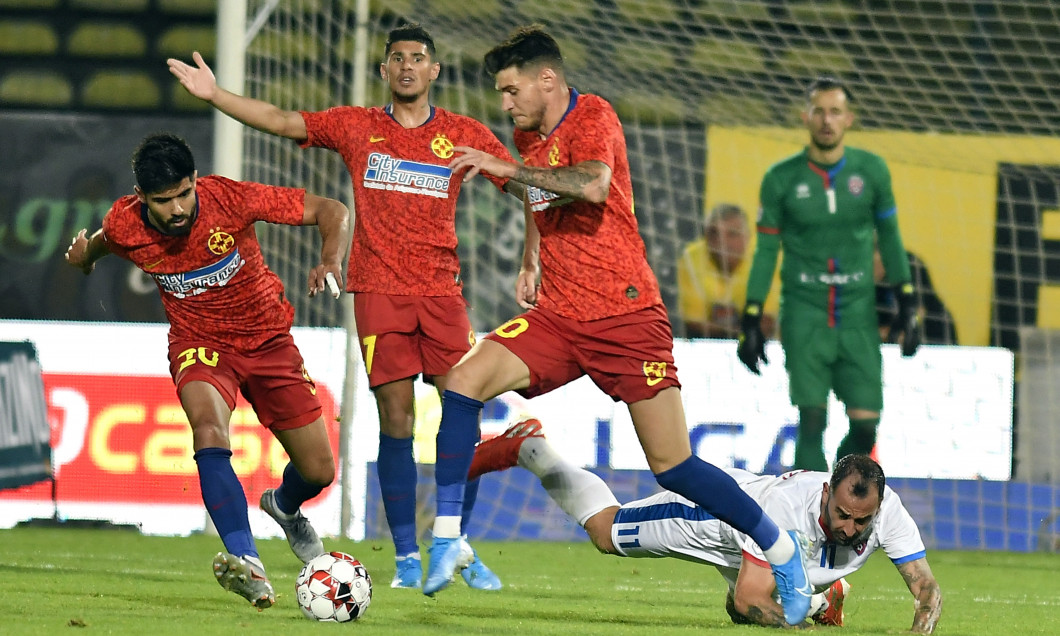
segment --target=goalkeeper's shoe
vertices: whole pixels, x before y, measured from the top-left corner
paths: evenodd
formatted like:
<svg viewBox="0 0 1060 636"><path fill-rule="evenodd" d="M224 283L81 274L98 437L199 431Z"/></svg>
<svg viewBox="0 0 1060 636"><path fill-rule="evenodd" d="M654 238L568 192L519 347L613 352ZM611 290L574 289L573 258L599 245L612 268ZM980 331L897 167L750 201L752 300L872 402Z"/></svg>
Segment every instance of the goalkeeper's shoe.
<svg viewBox="0 0 1060 636"><path fill-rule="evenodd" d="M303 515L300 509L292 514L282 512L275 501L275 489L268 489L262 495L258 506L277 522L283 530L294 554L304 563L308 563L311 559L324 553L324 545L307 518Z"/></svg>
<svg viewBox="0 0 1060 636"><path fill-rule="evenodd" d="M476 551L467 543L466 538L462 539L467 549L472 551L473 559L469 565L461 571L461 576L471 589L491 591L498 590L502 588L502 584L500 580L481 560L478 556Z"/></svg>
<svg viewBox="0 0 1060 636"><path fill-rule="evenodd" d="M482 475L491 472L502 471L517 465L520 447L529 437L544 437L540 421L534 418L525 418L515 423L498 436L481 443L476 446L468 476L468 482L476 479Z"/></svg>
<svg viewBox="0 0 1060 636"><path fill-rule="evenodd" d="M843 626L844 617L843 608L845 597L849 592L852 586L842 578L833 583L828 590L824 591L824 596L828 603L827 607L812 616L813 621L818 624L836 626Z"/></svg>
<svg viewBox="0 0 1060 636"><path fill-rule="evenodd" d="M395 574L391 583L391 588L398 588L419 589L422 585L423 572L420 554L417 551L404 556L396 557L396 565Z"/></svg>
<svg viewBox="0 0 1060 636"><path fill-rule="evenodd" d="M786 622L792 625L799 625L805 621L809 612L813 590L809 582L805 561L809 545L803 545L808 540L799 532L790 529L788 533L795 545L795 550L793 555L786 563L778 565L771 565Z"/></svg>
<svg viewBox="0 0 1060 636"><path fill-rule="evenodd" d="M449 538L435 537L428 552L429 560L427 576L423 586L423 594L431 596L447 587L454 577L455 573L467 567L475 558L474 552L463 538Z"/></svg>
<svg viewBox="0 0 1060 636"><path fill-rule="evenodd" d="M213 569L215 577L220 585L225 589L241 596L246 599L260 611L270 607L275 603L275 593L259 560L253 557L241 557L225 552L219 552L213 560Z"/></svg>

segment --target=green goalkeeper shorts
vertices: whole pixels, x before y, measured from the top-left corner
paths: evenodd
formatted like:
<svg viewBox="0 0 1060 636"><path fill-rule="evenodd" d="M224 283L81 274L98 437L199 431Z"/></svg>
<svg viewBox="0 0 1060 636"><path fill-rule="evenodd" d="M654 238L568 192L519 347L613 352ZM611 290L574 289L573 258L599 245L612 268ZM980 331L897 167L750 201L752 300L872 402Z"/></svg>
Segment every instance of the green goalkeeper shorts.
<svg viewBox="0 0 1060 636"><path fill-rule="evenodd" d="M785 354L785 365L789 378L789 392L792 404L798 407L823 406L827 404L829 391L833 389L837 397L847 408L881 411L883 404L882 377L882 357L878 330L874 328L838 329L819 324L804 326L797 324L782 325L782 343Z"/></svg>

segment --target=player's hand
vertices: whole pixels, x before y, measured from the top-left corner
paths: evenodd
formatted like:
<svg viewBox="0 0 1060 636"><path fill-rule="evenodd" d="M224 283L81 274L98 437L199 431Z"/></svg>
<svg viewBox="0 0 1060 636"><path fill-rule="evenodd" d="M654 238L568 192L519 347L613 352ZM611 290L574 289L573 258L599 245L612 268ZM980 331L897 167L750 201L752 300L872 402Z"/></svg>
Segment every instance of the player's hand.
<svg viewBox="0 0 1060 636"><path fill-rule="evenodd" d="M72 266L81 269L84 274L89 275L94 269L95 262L88 259L89 240L86 229L82 229L73 239L65 254L65 260Z"/></svg>
<svg viewBox="0 0 1060 636"><path fill-rule="evenodd" d="M761 305L757 303L749 303L745 308L741 322L741 329L738 339L737 355L741 362L754 374L760 375L759 362L769 363L764 351L765 337L761 327Z"/></svg>
<svg viewBox="0 0 1060 636"><path fill-rule="evenodd" d="M197 51L192 56L196 66L193 67L180 60L173 58L167 59L167 64L171 73L178 79L183 87L192 95L202 100L209 101L213 99L217 86L215 75Z"/></svg>
<svg viewBox="0 0 1060 636"><path fill-rule="evenodd" d="M480 172L484 172L498 177L507 178L514 176L515 165L494 156L482 150L466 146L455 146L452 151L459 154L450 163L448 167L455 173L467 168L467 172L463 177L463 182L467 182Z"/></svg>
<svg viewBox="0 0 1060 636"><path fill-rule="evenodd" d="M312 297L318 294L326 291L335 298L339 298L343 283L341 268L339 264L332 263L326 264L322 263L313 268L309 273L308 288L308 295Z"/></svg>
<svg viewBox="0 0 1060 636"><path fill-rule="evenodd" d="M525 309L530 309L537 305L537 272L529 270L524 268L520 270L516 283L515 289L517 302L519 306Z"/></svg>
<svg viewBox="0 0 1060 636"><path fill-rule="evenodd" d="M898 310L892 322L888 336L888 342L901 344L901 354L906 357L914 355L920 343L921 337L919 314L919 308L912 283L904 283L895 290L898 306Z"/></svg>

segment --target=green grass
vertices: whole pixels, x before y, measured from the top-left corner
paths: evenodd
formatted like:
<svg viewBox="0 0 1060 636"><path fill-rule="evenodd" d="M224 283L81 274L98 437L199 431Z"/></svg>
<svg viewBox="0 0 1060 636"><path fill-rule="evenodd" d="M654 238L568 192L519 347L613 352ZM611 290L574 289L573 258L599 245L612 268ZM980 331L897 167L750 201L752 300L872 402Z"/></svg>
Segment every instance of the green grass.
<svg viewBox="0 0 1060 636"><path fill-rule="evenodd" d="M18 528L0 531L0 634L43 634L230 635L237 632L294 635L344 632L362 635L464 634L555 635L678 634L764 634L762 628L733 626L723 610L724 582L711 568L669 559L623 559L600 555L587 543L475 543L481 557L500 575L506 587L498 592L472 592L460 579L433 599L411 590L392 590L393 552L389 542L326 541L328 548L344 550L360 559L374 576L374 599L364 618L348 625L317 624L302 618L293 596L293 581L301 566L281 539L258 542L278 597L277 605L261 614L240 598L223 591L212 578L210 561L221 545L217 537L145 537L130 531ZM1052 554L931 552L928 558L943 590L944 608L937 634L955 635L1060 634L1060 599L1056 582L1060 556ZM895 569L881 553L849 580L854 587L846 605L846 628L819 628L844 636L902 633L912 622L912 599Z"/></svg>

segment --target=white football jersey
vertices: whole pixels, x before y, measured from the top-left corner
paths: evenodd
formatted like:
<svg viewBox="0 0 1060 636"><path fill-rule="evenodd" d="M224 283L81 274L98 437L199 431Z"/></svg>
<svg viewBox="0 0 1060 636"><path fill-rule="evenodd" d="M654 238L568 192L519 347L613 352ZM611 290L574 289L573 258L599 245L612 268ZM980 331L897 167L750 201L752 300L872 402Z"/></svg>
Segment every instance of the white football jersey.
<svg viewBox="0 0 1060 636"><path fill-rule="evenodd" d="M894 491L886 486L881 507L864 542L849 547L830 542L820 521L823 486L831 476L825 472L794 471L780 476L762 476L736 469L726 469L743 490L756 500L780 528L801 531L812 543L807 563L811 584L819 591L863 566L871 554L879 547L897 565L924 557L926 553L918 528ZM617 514L612 529L612 541L622 555L632 557L672 557L714 565L733 587L745 549L753 558L765 561L762 551L749 537L720 521L692 502L670 491L663 491L655 495L623 505Z"/></svg>

